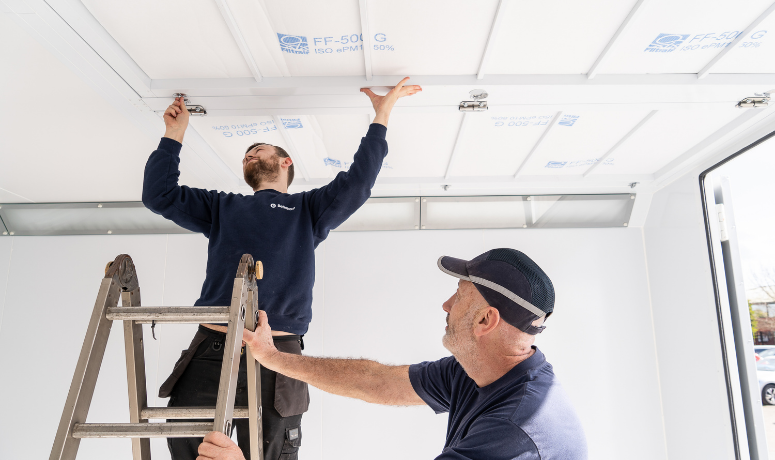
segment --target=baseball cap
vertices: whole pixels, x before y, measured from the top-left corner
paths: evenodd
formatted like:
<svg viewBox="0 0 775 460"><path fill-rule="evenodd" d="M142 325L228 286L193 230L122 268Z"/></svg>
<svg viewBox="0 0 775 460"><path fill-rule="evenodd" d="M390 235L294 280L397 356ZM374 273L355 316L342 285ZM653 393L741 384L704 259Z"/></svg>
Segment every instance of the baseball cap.
<svg viewBox="0 0 775 460"><path fill-rule="evenodd" d="M471 281L490 306L496 308L507 323L527 333L534 335L543 331L546 326L534 327L531 322L542 317L547 317L553 312L554 300L554 290L552 282L543 270L532 260L522 252L508 248L491 249L469 261L442 255L438 260L437 265L443 272L460 279Z"/></svg>

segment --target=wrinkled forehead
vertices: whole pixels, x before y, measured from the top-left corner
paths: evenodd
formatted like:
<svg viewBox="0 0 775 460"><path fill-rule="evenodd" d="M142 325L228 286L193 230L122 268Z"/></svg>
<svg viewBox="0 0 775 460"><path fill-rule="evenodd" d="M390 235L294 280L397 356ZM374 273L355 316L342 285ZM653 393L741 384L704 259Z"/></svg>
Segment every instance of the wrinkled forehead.
<svg viewBox="0 0 775 460"><path fill-rule="evenodd" d="M478 291L472 282L462 279L458 279L458 292L461 294L465 294L474 295L478 294Z"/></svg>
<svg viewBox="0 0 775 460"><path fill-rule="evenodd" d="M248 151L245 155L247 155L251 153L257 153L261 151L266 151L270 153L276 153L274 146L267 144L262 144L264 145L260 145L256 146Z"/></svg>

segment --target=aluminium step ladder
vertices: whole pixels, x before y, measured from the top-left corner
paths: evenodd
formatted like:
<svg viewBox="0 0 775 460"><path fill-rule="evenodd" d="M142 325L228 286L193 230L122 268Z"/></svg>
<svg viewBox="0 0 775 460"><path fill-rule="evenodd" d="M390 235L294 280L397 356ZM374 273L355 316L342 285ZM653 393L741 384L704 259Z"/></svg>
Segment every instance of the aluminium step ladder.
<svg viewBox="0 0 775 460"><path fill-rule="evenodd" d="M243 329L255 330L258 322L258 309L256 281L264 276L261 261L254 264L250 254L243 255L238 265L230 306L176 307L141 307L139 285L133 262L129 255L123 254L108 264L100 287L51 452L50 460L75 460L81 438L127 437L132 439L133 460L150 460L150 438L189 437L202 437L212 431L219 431L230 436L233 418L249 418L250 460L263 460L263 435L262 430L260 366L247 347L248 407L234 408ZM228 322L216 407L147 407L147 399L142 324L153 323L201 323ZM129 398L130 423L85 423L112 325L113 320L123 321ZM214 418L214 423L200 422L149 423L148 419L201 419ZM120 296L123 306L117 305Z"/></svg>

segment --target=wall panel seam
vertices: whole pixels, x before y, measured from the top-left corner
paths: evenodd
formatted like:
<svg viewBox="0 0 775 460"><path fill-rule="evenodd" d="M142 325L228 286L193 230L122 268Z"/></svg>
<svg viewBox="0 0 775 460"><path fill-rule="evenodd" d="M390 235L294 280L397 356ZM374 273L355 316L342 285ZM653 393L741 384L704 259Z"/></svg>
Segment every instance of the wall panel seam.
<svg viewBox="0 0 775 460"><path fill-rule="evenodd" d="M650 275L647 249L645 233L645 221L644 227L640 227L641 236L645 266L646 283L648 294L648 300L652 334L653 340L653 347L655 355L657 386L660 404L660 412L662 420L663 443L665 459L669 458L667 442L666 421L664 411L664 402L662 392L662 383L659 365L659 354L657 346L656 327L654 319L654 313L652 293L652 288L650 280Z"/></svg>
<svg viewBox="0 0 775 460"><path fill-rule="evenodd" d="M7 296L10 273L11 263L13 252L14 241L15 237L10 237L11 241L11 248L8 261L7 268L6 282L4 287L2 303L0 303L0 336L2 333L2 329Z"/></svg>

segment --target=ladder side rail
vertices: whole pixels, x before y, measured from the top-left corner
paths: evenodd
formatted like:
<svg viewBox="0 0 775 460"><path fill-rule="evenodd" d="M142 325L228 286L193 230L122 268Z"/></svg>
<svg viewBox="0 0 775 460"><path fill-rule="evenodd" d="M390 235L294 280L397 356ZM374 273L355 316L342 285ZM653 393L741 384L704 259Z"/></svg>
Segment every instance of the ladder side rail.
<svg viewBox="0 0 775 460"><path fill-rule="evenodd" d="M263 441L263 426L261 402L261 388L260 365L251 352L249 347L246 347L246 356L248 387L249 434L250 444L250 460L264 460ZM246 322L246 328L254 332L258 325L259 311L258 313L257 290L255 284L252 284L249 289L248 296L248 304L250 307Z"/></svg>
<svg viewBox="0 0 775 460"><path fill-rule="evenodd" d="M142 420L141 411L147 407L147 394L142 325L132 320L123 321L128 389L130 423L148 423L147 420ZM151 460L150 443L149 438L131 438L133 460ZM140 290L138 286L135 290L121 292L122 307L139 307L141 303Z"/></svg>
<svg viewBox="0 0 775 460"><path fill-rule="evenodd" d="M78 450L80 440L72 436L72 430L75 424L84 422L87 416L107 344L112 323L106 316L107 307L118 305L120 288L114 277L102 279L93 311L90 320L57 431L49 460L74 460Z"/></svg>
<svg viewBox="0 0 775 460"><path fill-rule="evenodd" d="M217 397L213 431L219 431L229 436L231 435L232 422L236 391L236 386L238 375L243 331L246 312L247 294L246 296L247 286L243 278L235 278L233 289L230 311L224 347L223 361Z"/></svg>

